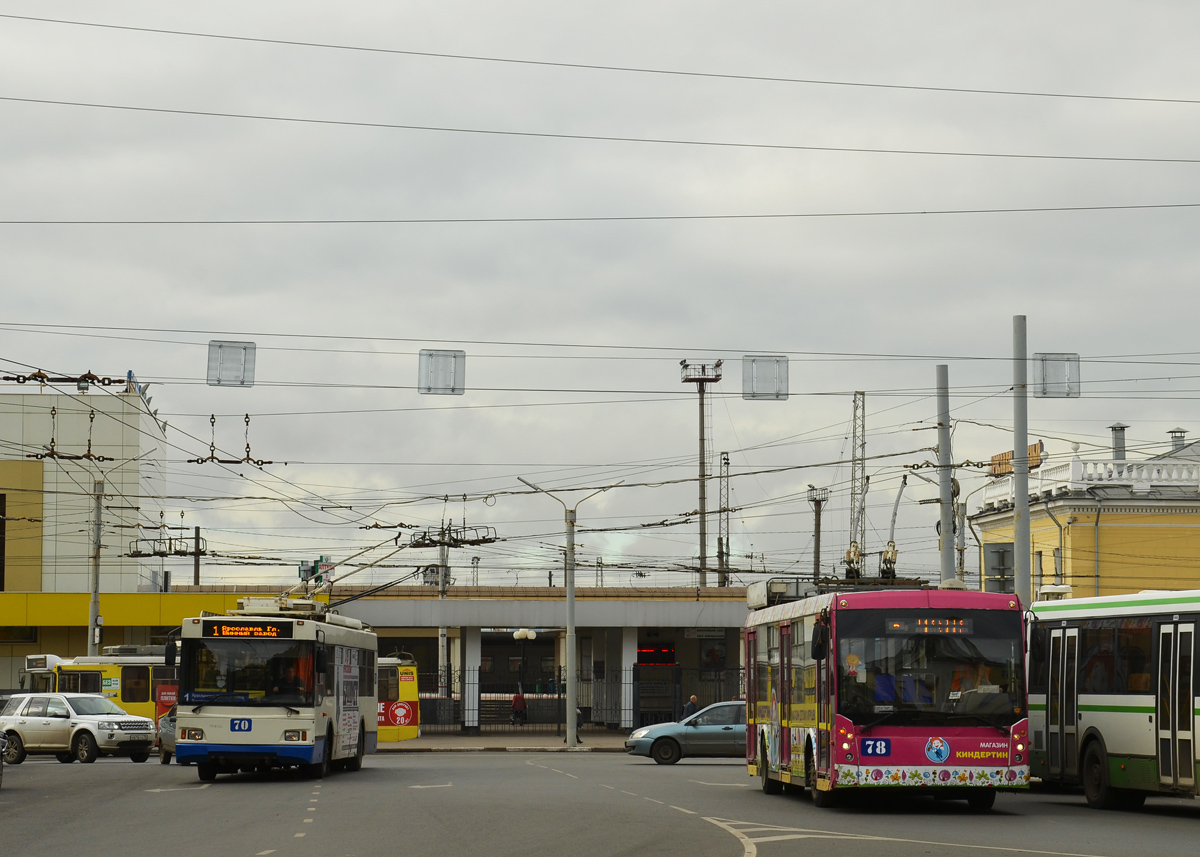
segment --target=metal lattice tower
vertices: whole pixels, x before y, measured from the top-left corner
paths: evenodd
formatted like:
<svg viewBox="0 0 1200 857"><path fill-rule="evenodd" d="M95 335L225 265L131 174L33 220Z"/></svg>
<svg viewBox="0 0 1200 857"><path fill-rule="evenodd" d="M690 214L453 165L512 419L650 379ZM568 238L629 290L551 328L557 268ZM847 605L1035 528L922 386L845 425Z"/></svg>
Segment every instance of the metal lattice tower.
<svg viewBox="0 0 1200 857"><path fill-rule="evenodd" d="M865 392L855 392L853 400L853 416L851 453L852 457L850 487L851 496L850 541L857 543L860 552L865 548L865 532L866 528L865 509L865 498L867 487L866 462Z"/></svg>
<svg viewBox="0 0 1200 857"><path fill-rule="evenodd" d="M730 554L729 533L730 500L729 493L729 456L728 452L722 452L720 464L719 499L718 571L718 587L728 586L728 574L729 564L728 559Z"/></svg>

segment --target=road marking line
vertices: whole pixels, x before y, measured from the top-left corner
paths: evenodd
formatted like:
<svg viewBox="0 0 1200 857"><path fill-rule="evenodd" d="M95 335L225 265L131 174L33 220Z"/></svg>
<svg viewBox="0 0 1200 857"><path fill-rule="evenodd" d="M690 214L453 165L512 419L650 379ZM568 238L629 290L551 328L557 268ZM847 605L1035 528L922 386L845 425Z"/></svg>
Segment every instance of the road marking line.
<svg viewBox="0 0 1200 857"><path fill-rule="evenodd" d="M165 788L147 789L146 792L155 793L200 790L204 790L210 787L211 783L207 783L196 787L172 788Z"/></svg>
<svg viewBox="0 0 1200 857"><path fill-rule="evenodd" d="M309 802L311 803L315 803L318 802L319 799L315 798L310 798Z"/></svg>
<svg viewBox="0 0 1200 857"><path fill-rule="evenodd" d="M601 784L600 783L601 787L612 790L616 790L613 787L609 785Z"/></svg>
<svg viewBox="0 0 1200 857"><path fill-rule="evenodd" d="M293 838L301 838L306 836L306 834L304 833L296 833Z"/></svg>
<svg viewBox="0 0 1200 857"><path fill-rule="evenodd" d="M315 812L317 808L313 807L309 807L308 809L307 807L307 811L311 812Z"/></svg>
<svg viewBox="0 0 1200 857"><path fill-rule="evenodd" d="M651 798L647 797L644 797L644 799L661 805L665 803L665 802Z"/></svg>
<svg viewBox="0 0 1200 857"><path fill-rule="evenodd" d="M304 820L303 818L303 823L313 823L313 819L311 818L305 818Z"/></svg>
<svg viewBox="0 0 1200 857"><path fill-rule="evenodd" d="M269 855L275 853L274 849L269 850L265 850L257 853L254 857L265 857L265 855Z"/></svg>
<svg viewBox="0 0 1200 857"><path fill-rule="evenodd" d="M621 789L622 793L633 796L639 796L635 793L631 792L623 790L622 791Z"/></svg>
<svg viewBox="0 0 1200 857"><path fill-rule="evenodd" d="M670 808L674 809L687 814L697 814L696 812L677 806L671 805Z"/></svg>
<svg viewBox="0 0 1200 857"><path fill-rule="evenodd" d="M955 848L1018 854L1044 855L1044 857L1104 857L1100 855L1075 852L1062 852L1007 846L947 842L866 835L827 830L782 827L735 820L706 817L706 820L726 830L742 841L746 850L745 857L754 857L757 851L753 843L779 841L793 839L835 839L929 845ZM775 831L777 835L751 838L746 833Z"/></svg>
<svg viewBox="0 0 1200 857"><path fill-rule="evenodd" d="M575 775L567 773L566 776L573 778L578 779L579 777Z"/></svg>
<svg viewBox="0 0 1200 857"><path fill-rule="evenodd" d="M411 789L419 789L442 788L447 788L452 787L452 782L447 784L421 785L414 785L408 787Z"/></svg>
<svg viewBox="0 0 1200 857"><path fill-rule="evenodd" d="M557 773L564 773L564 772L558 769L555 769L551 768L550 770Z"/></svg>
<svg viewBox="0 0 1200 857"><path fill-rule="evenodd" d="M719 783L688 780L693 783L708 786L724 787L747 788L752 788L754 784L742 783Z"/></svg>

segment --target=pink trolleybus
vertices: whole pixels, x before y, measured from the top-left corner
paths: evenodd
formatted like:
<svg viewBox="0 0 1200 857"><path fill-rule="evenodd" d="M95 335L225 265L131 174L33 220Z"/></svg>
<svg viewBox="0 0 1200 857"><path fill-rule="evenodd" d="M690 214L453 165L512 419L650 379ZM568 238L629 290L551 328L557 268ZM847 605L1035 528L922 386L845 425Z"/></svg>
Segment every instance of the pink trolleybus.
<svg viewBox="0 0 1200 857"><path fill-rule="evenodd" d="M1027 788L1029 772L1022 612L1014 595L958 590L889 588L820 594L750 612L745 624L747 680L747 759L750 775L760 777L764 793L807 788L817 806L829 806L847 789L927 789L945 797L962 797L977 811L991 808L998 789Z"/></svg>

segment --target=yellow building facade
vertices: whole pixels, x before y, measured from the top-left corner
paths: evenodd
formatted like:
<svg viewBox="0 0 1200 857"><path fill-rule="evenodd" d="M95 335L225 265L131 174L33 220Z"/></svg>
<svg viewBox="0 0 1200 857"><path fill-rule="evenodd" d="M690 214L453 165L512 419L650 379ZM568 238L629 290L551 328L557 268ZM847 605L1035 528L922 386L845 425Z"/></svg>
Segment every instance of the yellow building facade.
<svg viewBox="0 0 1200 857"><path fill-rule="evenodd" d="M1171 452L1147 460L1129 461L1119 458L1086 461L1078 456L1078 444L1071 460L1030 473L1031 580L1034 599L1124 594L1151 589L1175 590L1200 588L1200 461L1192 445L1177 444ZM1013 591L1013 509L1012 476L994 480L984 490L982 508L969 517L980 543L981 588L991 591ZM1123 455L1123 442L1115 452Z"/></svg>

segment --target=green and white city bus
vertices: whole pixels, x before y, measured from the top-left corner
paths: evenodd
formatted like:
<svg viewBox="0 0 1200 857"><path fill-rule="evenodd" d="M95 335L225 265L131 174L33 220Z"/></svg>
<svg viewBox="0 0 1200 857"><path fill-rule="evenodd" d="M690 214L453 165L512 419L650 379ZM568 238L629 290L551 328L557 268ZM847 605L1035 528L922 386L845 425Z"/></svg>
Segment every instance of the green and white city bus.
<svg viewBox="0 0 1200 857"><path fill-rule="evenodd" d="M1195 737L1200 701L1197 697L1196 630L1200 617L1200 590L1172 592L1148 591L1137 594L1034 603L1029 650L1029 709L1032 738L1031 774L1045 781L1082 785L1089 805L1104 809L1140 807L1148 794L1196 795L1199 758Z"/></svg>

